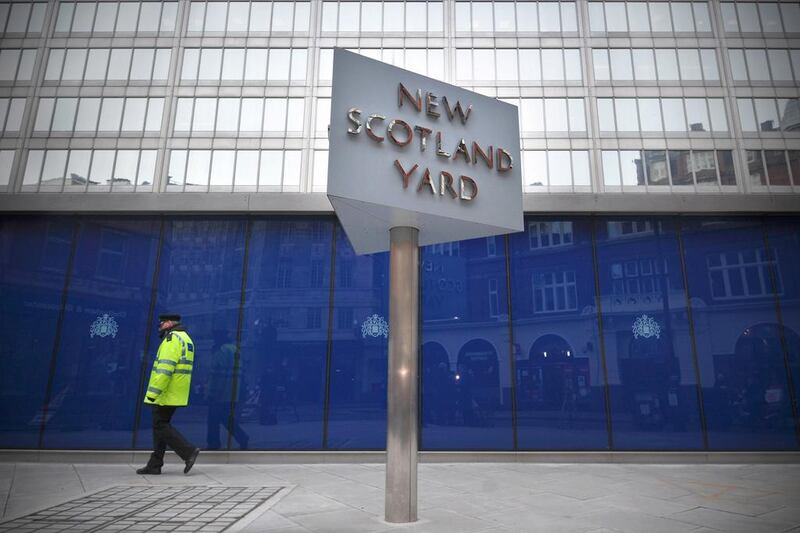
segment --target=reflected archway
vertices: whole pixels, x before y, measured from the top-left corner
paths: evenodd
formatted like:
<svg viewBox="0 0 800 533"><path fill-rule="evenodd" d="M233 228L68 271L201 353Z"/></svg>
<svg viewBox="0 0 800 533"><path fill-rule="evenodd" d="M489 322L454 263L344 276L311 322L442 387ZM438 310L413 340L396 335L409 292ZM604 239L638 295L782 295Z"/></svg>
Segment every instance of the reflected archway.
<svg viewBox="0 0 800 533"><path fill-rule="evenodd" d="M538 338L530 348L528 360L519 365L518 375L518 393L520 400L529 406L562 411L571 415L578 407L580 400L588 395L589 379L588 359L575 357L575 353L572 347L563 337L553 334L547 334Z"/></svg>
<svg viewBox="0 0 800 533"><path fill-rule="evenodd" d="M455 378L458 401L457 405L458 413L465 426L481 426L490 424L494 413L499 404L501 395L499 379L499 365L497 351L489 341L482 339L473 339L465 344L459 351Z"/></svg>
<svg viewBox="0 0 800 533"><path fill-rule="evenodd" d="M714 358L715 383L711 395L718 408L727 415L722 426L756 427L766 429L787 429L792 425L791 414L791 400L784 357L784 345L781 339L780 325L773 323L759 323L745 329L738 337L732 355L719 355ZM789 365L795 376L798 371L798 355L800 351L800 336L790 328L782 328L789 357Z"/></svg>
<svg viewBox="0 0 800 533"><path fill-rule="evenodd" d="M451 368L449 357L445 348L437 342L428 342L422 345L422 415L424 424L448 425L454 423L454 416L456 404L456 390L455 375Z"/></svg>

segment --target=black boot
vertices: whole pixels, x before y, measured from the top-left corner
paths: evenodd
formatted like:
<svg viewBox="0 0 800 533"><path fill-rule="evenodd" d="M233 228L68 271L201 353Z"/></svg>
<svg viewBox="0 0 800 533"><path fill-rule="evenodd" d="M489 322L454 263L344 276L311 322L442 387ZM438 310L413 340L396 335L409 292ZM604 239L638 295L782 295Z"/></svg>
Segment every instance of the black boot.
<svg viewBox="0 0 800 533"><path fill-rule="evenodd" d="M192 452L189 458L185 461L185 465L184 474L188 474L195 462L200 452L200 448L195 448Z"/></svg>
<svg viewBox="0 0 800 533"><path fill-rule="evenodd" d="M142 475L161 475L161 467L153 467L148 465L148 466L143 467L136 470L136 473Z"/></svg>

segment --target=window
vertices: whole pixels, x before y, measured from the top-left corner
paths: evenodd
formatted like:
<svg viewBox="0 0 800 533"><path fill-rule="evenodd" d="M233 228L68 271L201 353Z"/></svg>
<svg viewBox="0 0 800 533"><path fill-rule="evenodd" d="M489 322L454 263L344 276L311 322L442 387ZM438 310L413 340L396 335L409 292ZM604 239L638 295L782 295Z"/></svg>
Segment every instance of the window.
<svg viewBox="0 0 800 533"><path fill-rule="evenodd" d="M595 80L602 81L612 79L616 81L625 81L650 82L658 80L663 81L719 81L718 68L715 51L711 49L657 49L637 48L632 50L624 49L593 49Z"/></svg>
<svg viewBox="0 0 800 533"><path fill-rule="evenodd" d="M713 300L724 300L768 297L772 297L772 292L769 269L773 268L778 280L777 286L782 287L779 265L777 261L777 250L773 250L774 257L772 262L767 259L761 248L730 251L706 255L706 262Z"/></svg>
<svg viewBox="0 0 800 533"><path fill-rule="evenodd" d="M110 49L55 49L50 49L44 81L84 81L99 82L106 81L123 82L127 81L138 82L167 81L171 50L167 48L149 49L114 48Z"/></svg>
<svg viewBox="0 0 800 533"><path fill-rule="evenodd" d="M171 33L175 31L178 1L157 1L149 0L144 2L132 1L114 2L105 0L98 3L83 1L61 1L58 5L55 33L110 34L135 34L144 35L162 33Z"/></svg>
<svg viewBox="0 0 800 533"><path fill-rule="evenodd" d="M14 2L0 5L0 34L5 33L7 37L16 34L41 34L45 12L47 6L46 2Z"/></svg>
<svg viewBox="0 0 800 533"><path fill-rule="evenodd" d="M577 292L575 270L560 271L533 272L532 277L534 313L546 313L570 311L577 311Z"/></svg>
<svg viewBox="0 0 800 533"><path fill-rule="evenodd" d="M89 187L93 190L116 191L150 191L155 178L155 166L156 150L30 150L24 174L22 191L60 191L83 192Z"/></svg>
<svg viewBox="0 0 800 533"><path fill-rule="evenodd" d="M488 289L489 311L489 316L496 319L500 314L499 301L498 286L498 282L497 278L488 278Z"/></svg>
<svg viewBox="0 0 800 533"><path fill-rule="evenodd" d="M23 82L31 80L33 73L33 69L36 53L36 49L2 49L0 52L0 82Z"/></svg>
<svg viewBox="0 0 800 533"><path fill-rule="evenodd" d="M299 192L299 176L300 150L172 150L170 156L167 191L208 191L210 186L219 190L227 190L289 192Z"/></svg>
<svg viewBox="0 0 800 533"><path fill-rule="evenodd" d="M304 81L306 76L307 49L276 48L272 49L254 48L242 49L228 48L224 50L216 48L203 48L201 49L185 49L183 67L181 74L181 81L212 81L221 80L226 82L259 81L277 82Z"/></svg>
<svg viewBox="0 0 800 533"><path fill-rule="evenodd" d="M590 28L592 32L604 33L609 32L656 33L673 32L674 23L674 32L685 33L706 33L711 32L710 15L707 2L666 2L662 1L646 2L622 2L617 0L605 2L595 0L588 2Z"/></svg>
<svg viewBox="0 0 800 533"><path fill-rule="evenodd" d="M772 49L729 49L729 55L734 81L758 81L762 82L771 81L778 83L784 83L798 80L798 63L800 59L800 50ZM794 67L794 75L792 71Z"/></svg>
<svg viewBox="0 0 800 533"><path fill-rule="evenodd" d="M529 244L530 249L532 250L562 246L568 246L573 244L573 235L572 222L566 221L558 221L554 222L529 222L528 226Z"/></svg>

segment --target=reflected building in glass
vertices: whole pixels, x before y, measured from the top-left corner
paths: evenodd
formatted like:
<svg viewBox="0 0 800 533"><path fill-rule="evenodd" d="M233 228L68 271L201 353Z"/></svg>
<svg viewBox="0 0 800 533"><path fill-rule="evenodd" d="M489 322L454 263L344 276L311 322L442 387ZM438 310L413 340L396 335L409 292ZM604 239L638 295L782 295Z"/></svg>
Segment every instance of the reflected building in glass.
<svg viewBox="0 0 800 533"><path fill-rule="evenodd" d="M149 413L140 403L157 341L154 318L163 311L180 312L197 346L191 403L181 414L189 438L215 450L382 450L385 446L388 333L388 255L356 256L325 197L333 49L338 46L514 104L519 108L525 228L521 233L424 247L420 265L420 448L427 451L796 451L800 445L800 91L800 3L792 1L524 1L11 0L0 4L0 430L0 449L146 449L149 445Z"/></svg>

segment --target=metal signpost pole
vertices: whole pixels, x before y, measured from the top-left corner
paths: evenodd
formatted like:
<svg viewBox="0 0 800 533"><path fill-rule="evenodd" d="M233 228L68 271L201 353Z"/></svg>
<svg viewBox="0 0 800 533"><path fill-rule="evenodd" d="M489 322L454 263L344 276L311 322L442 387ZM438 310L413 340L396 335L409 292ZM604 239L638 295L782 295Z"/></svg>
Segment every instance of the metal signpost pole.
<svg viewBox="0 0 800 533"><path fill-rule="evenodd" d="M395 227L390 229L390 256L388 388L387 447L385 506L385 518L387 522L402 523L417 521L418 386L418 325L419 265L418 229L411 227Z"/></svg>

